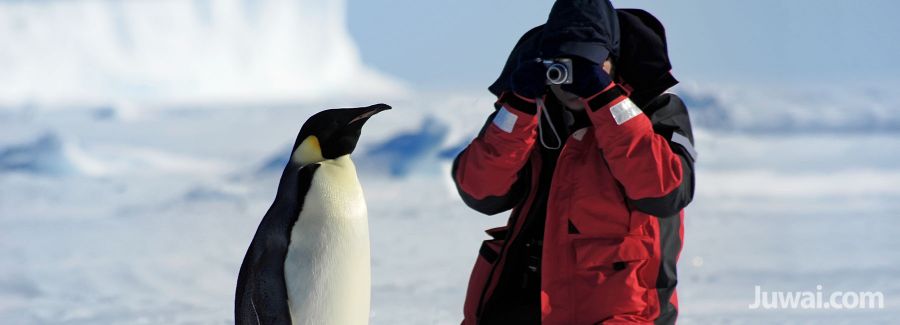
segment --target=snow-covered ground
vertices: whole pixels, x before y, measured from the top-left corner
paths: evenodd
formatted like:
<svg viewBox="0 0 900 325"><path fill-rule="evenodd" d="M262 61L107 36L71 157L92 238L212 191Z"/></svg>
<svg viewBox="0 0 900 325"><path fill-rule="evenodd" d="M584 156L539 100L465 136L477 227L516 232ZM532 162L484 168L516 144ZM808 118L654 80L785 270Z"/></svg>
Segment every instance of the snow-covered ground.
<svg viewBox="0 0 900 325"><path fill-rule="evenodd" d="M184 1L0 1L0 134L0 324L232 324L233 293L239 265L258 223L271 202L281 168L301 124L312 114L323 108L362 106L383 100L395 107L369 121L355 156L369 204L373 265L373 324L459 324L467 279L485 229L505 223L506 215L483 216L465 207L449 181L449 160L475 135L494 101L486 92L412 94L408 86L365 65L346 29L345 1L204 0ZM699 154L696 197L687 212L684 249L679 267L682 324L838 323L853 324L894 323L900 314L900 236L900 97L892 86L838 85L831 87L708 85L687 84L676 89L691 108ZM751 310L756 285L772 291L865 291L878 291L884 294L884 310Z"/></svg>
<svg viewBox="0 0 900 325"><path fill-rule="evenodd" d="M25 107L0 111L0 207L0 318L4 324L171 324L230 323L237 270L255 228L271 202L279 168L300 125L311 114L334 103L273 106L209 107L103 107L60 110ZM791 131L790 125L778 132L717 128L699 103L695 102L699 158L696 199L687 211L686 242L679 266L682 324L736 323L891 323L900 313L900 261L897 213L900 203L900 136L887 128L869 132L833 127L821 132ZM483 216L463 206L449 180L447 157L474 135L491 108L492 98L481 94L437 94L390 102L396 108L370 120L355 156L369 203L373 261L373 324L454 324L459 322L466 281L485 228L503 224L507 215ZM881 291L885 297L884 310L750 310L756 284L768 290L814 290L821 284L825 291ZM790 96L771 99L793 109L759 107L770 119L818 109L814 104ZM723 90L679 89L685 98L707 98L732 115L739 111ZM897 102L880 102L897 112Z"/></svg>

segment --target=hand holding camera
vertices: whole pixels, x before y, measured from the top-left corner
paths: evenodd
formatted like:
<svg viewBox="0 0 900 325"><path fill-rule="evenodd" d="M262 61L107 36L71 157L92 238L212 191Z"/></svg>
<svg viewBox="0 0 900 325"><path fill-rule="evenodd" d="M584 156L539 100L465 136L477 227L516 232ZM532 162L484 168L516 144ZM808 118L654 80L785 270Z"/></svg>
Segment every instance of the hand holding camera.
<svg viewBox="0 0 900 325"><path fill-rule="evenodd" d="M573 80L572 82L561 84L561 89L565 91L576 95L582 98L589 98L606 89L613 81L611 77L607 72L603 70L602 66L589 60L574 56L571 60L571 70L570 75ZM550 72L548 69L548 78Z"/></svg>
<svg viewBox="0 0 900 325"><path fill-rule="evenodd" d="M531 60L527 60L519 63L518 67L514 70L511 76L511 90L516 94L521 97L529 99L535 99L543 97L546 91L546 86L544 77L545 67L540 61Z"/></svg>
<svg viewBox="0 0 900 325"><path fill-rule="evenodd" d="M602 66L589 60L577 57L546 60L542 59L528 60L521 62L512 75L512 90L521 97L533 99L542 97L546 91L546 87L558 85L565 91L582 98L589 98L607 88L613 81L607 72L603 70Z"/></svg>

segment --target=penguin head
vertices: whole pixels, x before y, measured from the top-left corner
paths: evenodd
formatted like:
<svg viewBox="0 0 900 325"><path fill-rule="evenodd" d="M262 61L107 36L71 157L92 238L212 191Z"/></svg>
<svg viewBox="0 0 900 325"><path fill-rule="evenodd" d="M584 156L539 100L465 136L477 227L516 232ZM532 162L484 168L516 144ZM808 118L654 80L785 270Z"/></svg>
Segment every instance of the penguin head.
<svg viewBox="0 0 900 325"><path fill-rule="evenodd" d="M291 160L303 165L337 158L352 153L356 146L361 133L362 127L370 117L382 111L392 108L387 104L377 104L367 107L332 109L322 111L309 118L302 127L293 148Z"/></svg>

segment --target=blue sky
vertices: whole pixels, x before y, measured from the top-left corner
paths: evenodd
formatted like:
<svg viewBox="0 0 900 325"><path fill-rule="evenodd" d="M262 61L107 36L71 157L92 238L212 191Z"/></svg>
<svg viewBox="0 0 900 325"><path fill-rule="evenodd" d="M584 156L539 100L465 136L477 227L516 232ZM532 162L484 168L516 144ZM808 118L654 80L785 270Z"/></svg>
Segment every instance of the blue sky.
<svg viewBox="0 0 900 325"><path fill-rule="evenodd" d="M643 8L653 13L666 25L675 74L684 81L757 83L837 83L845 81L900 81L900 66L895 61L900 55L900 19L895 18L900 10L900 2L887 0L849 1L825 0L757 0L751 1L651 0L613 1L617 7ZM530 27L543 23L552 4L550 0L467 0L445 1L395 0L348 0L349 26L366 63L426 89L483 89L493 81L518 37Z"/></svg>

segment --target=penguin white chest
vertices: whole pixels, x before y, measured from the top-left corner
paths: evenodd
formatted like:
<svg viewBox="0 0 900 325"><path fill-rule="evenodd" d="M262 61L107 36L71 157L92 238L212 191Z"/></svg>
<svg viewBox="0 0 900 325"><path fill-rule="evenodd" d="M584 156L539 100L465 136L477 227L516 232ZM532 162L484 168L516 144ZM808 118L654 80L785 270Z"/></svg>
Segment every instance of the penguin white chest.
<svg viewBox="0 0 900 325"><path fill-rule="evenodd" d="M315 172L310 188L305 197L298 220L292 229L291 240L284 267L291 316L294 324L367 324L370 310L371 277L370 272L370 252L366 204L356 173L355 167L348 155L336 159L324 161Z"/></svg>

